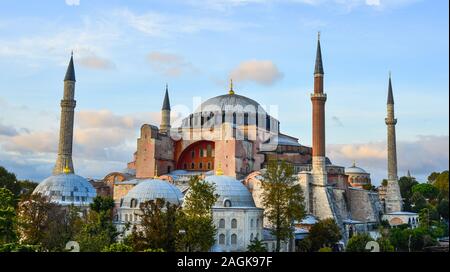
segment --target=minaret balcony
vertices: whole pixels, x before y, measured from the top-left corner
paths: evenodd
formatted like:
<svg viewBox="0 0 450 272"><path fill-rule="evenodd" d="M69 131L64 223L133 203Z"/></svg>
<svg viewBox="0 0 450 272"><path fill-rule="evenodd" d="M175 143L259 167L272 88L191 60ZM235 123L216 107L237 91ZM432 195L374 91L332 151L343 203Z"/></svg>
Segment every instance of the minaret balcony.
<svg viewBox="0 0 450 272"><path fill-rule="evenodd" d="M385 118L385 121L386 125L396 125L397 123L397 119L395 118Z"/></svg>
<svg viewBox="0 0 450 272"><path fill-rule="evenodd" d="M325 93L312 93L311 95L311 99L314 100L319 100L326 101L327 97L327 94Z"/></svg>

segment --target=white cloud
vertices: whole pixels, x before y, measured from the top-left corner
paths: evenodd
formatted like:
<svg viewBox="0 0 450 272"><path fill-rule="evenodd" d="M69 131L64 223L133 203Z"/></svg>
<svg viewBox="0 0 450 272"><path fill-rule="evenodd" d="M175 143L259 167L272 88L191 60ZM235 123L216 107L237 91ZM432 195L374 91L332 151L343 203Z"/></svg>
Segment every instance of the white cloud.
<svg viewBox="0 0 450 272"><path fill-rule="evenodd" d="M70 6L79 6L80 4L80 0L65 0L65 3Z"/></svg>
<svg viewBox="0 0 450 272"><path fill-rule="evenodd" d="M95 55L90 55L79 58L78 62L83 66L92 69L103 70L114 69L115 67L114 63L111 61L105 58L100 57Z"/></svg>
<svg viewBox="0 0 450 272"><path fill-rule="evenodd" d="M149 53L147 58L151 65L152 69L156 72L160 73L165 76L172 77L178 77L187 73L192 73L197 71L192 64L184 59L182 56L175 54L155 51L150 53Z"/></svg>
<svg viewBox="0 0 450 272"><path fill-rule="evenodd" d="M366 5L371 6L380 6L381 2L380 4L380 0L366 0Z"/></svg>
<svg viewBox="0 0 450 272"><path fill-rule="evenodd" d="M234 68L230 74L231 78L236 81L249 81L264 85L271 85L282 78L283 75L272 61L266 60L249 60L241 62L236 68Z"/></svg>
<svg viewBox="0 0 450 272"><path fill-rule="evenodd" d="M433 171L442 171L448 169L449 161L449 136L444 136L429 135L425 136L417 136L415 140L411 141L397 141L398 172L400 176L408 170L422 178L422 180ZM387 149L385 140L378 142L374 142L355 144L333 144L327 146L327 155L334 164L348 166L354 159L361 166L374 175L377 182L386 177L387 157Z"/></svg>

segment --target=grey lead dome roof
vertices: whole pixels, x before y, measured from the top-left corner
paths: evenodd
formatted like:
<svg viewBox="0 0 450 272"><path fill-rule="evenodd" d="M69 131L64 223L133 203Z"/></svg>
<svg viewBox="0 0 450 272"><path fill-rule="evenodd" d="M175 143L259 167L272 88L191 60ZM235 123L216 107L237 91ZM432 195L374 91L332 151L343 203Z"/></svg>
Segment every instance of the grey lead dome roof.
<svg viewBox="0 0 450 272"><path fill-rule="evenodd" d="M154 200L158 198L161 198L168 202L172 204L180 205L182 202L183 196L180 190L175 186L166 181L161 180L157 179L146 179L142 180L137 180L139 183L135 187L131 189L123 199L121 207L131 207L131 199L136 199L137 203L136 207L139 207L139 204L150 200Z"/></svg>
<svg viewBox="0 0 450 272"><path fill-rule="evenodd" d="M215 193L219 195L219 197L214 207L224 207L225 201L228 200L231 202L231 207L256 207L252 196L248 189L239 181L231 177L222 175L215 175L211 176L207 176L204 180L210 183L215 184Z"/></svg>
<svg viewBox="0 0 450 272"><path fill-rule="evenodd" d="M368 174L365 170L359 167L358 167L354 164L350 167L345 168L345 173L348 174L346 173L355 174Z"/></svg>
<svg viewBox="0 0 450 272"><path fill-rule="evenodd" d="M33 192L33 194L41 194L42 196L49 197L50 201L63 205L67 205L86 206L92 203L93 199L96 195L96 191L87 179L72 173L54 175L47 178L38 185Z"/></svg>
<svg viewBox="0 0 450 272"><path fill-rule="evenodd" d="M231 94L226 94L211 98L202 103L196 110L195 113L206 111L210 112L225 111L232 111L230 110L236 111L240 105L240 107L243 107L239 110L244 110L246 112L252 111L257 112L262 114L266 111L261 107L259 103L247 97L235 94L229 95Z"/></svg>

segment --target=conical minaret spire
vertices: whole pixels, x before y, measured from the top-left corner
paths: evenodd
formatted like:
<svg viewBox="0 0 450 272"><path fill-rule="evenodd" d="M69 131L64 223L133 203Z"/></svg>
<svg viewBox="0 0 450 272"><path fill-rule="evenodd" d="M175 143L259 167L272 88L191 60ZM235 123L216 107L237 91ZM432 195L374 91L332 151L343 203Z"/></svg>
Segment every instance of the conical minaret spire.
<svg viewBox="0 0 450 272"><path fill-rule="evenodd" d="M322 61L321 47L320 40L320 32L318 32L318 38L316 56L315 69L314 74L317 75L324 75L324 73Z"/></svg>
<svg viewBox="0 0 450 272"><path fill-rule="evenodd" d="M385 118L385 122L387 126L387 137L388 171L388 184L386 196L386 213L401 211L402 209L402 199L398 182L397 165L396 138L396 132L395 127L397 123L397 119L395 117L393 92L392 87L391 74L389 73L388 93L387 104L387 117Z"/></svg>
<svg viewBox="0 0 450 272"><path fill-rule="evenodd" d="M76 101L74 100L75 90L75 73L73 57L73 53L72 53L64 80L64 91L63 98L61 101L61 112L60 129L58 150L58 154L55 166L52 174L73 173L74 171L72 159L73 134L74 116L74 110L76 106Z"/></svg>
<svg viewBox="0 0 450 272"><path fill-rule="evenodd" d="M169 95L168 90L168 85L166 84L165 94L162 107L161 114L161 119L160 132L164 134L167 134L170 130L171 127L170 122L170 115L171 111Z"/></svg>

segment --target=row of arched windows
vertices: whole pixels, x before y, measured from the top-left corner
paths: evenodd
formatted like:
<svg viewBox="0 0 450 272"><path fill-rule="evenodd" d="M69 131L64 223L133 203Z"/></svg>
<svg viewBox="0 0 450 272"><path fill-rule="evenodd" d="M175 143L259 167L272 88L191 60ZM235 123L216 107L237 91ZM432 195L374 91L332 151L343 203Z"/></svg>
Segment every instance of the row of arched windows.
<svg viewBox="0 0 450 272"><path fill-rule="evenodd" d="M219 228L225 228L225 219L220 219L219 222ZM232 219L231 222L231 228L235 228L233 229L237 228L237 221L236 219Z"/></svg>
<svg viewBox="0 0 450 272"><path fill-rule="evenodd" d="M225 245L226 241L224 240L226 239L225 234L220 234L219 237L219 244L221 245ZM232 234L231 237L230 241L231 245L236 245L237 243L237 234Z"/></svg>
<svg viewBox="0 0 450 272"><path fill-rule="evenodd" d="M211 162L208 162L206 166L207 171L208 170L211 170ZM200 169L203 169L204 166L202 162L201 161L198 165L199 170ZM190 166L190 169L195 169L195 164L193 161ZM185 162L183 166L184 169L188 169L187 166L187 165Z"/></svg>

